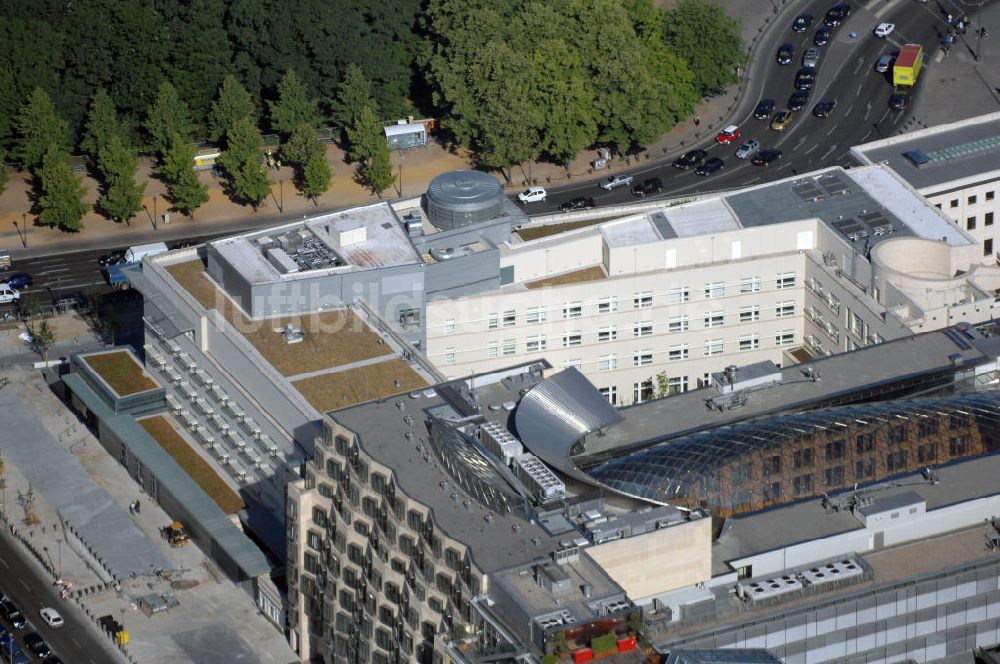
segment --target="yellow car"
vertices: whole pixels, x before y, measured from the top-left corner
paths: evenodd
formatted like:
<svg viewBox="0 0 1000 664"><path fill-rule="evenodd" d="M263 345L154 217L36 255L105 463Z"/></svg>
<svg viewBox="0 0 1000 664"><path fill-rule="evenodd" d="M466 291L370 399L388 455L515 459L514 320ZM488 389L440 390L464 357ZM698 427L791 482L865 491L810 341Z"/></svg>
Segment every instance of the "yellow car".
<svg viewBox="0 0 1000 664"><path fill-rule="evenodd" d="M775 114L770 125L771 129L778 131L782 131L792 124L794 117L793 111L783 110Z"/></svg>

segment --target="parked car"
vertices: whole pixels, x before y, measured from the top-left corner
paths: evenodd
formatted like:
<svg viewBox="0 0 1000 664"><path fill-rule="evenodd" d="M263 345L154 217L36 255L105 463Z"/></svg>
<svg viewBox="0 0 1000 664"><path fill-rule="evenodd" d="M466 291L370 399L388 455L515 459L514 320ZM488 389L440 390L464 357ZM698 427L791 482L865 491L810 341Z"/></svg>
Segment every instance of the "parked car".
<svg viewBox="0 0 1000 664"><path fill-rule="evenodd" d="M808 13L802 13L793 21L792 28L794 32L803 32L811 26L813 22L813 16Z"/></svg>
<svg viewBox="0 0 1000 664"><path fill-rule="evenodd" d="M518 201L523 204L538 202L544 202L547 196L545 188L534 186L526 189L519 193L517 197Z"/></svg>
<svg viewBox="0 0 1000 664"><path fill-rule="evenodd" d="M749 139L742 144L738 149L735 154L736 157L742 159L747 159L751 157L760 150L760 143L755 139Z"/></svg>
<svg viewBox="0 0 1000 664"><path fill-rule="evenodd" d="M773 112L775 107L775 101L772 99L764 98L759 101L754 113L755 118L765 120L769 118Z"/></svg>
<svg viewBox="0 0 1000 664"><path fill-rule="evenodd" d="M776 149L766 149L757 153L752 160L751 163L758 166L766 166L775 161L781 158L782 152Z"/></svg>
<svg viewBox="0 0 1000 664"><path fill-rule="evenodd" d="M187 248L195 246L201 243L196 240L181 240L169 244L168 246L169 250L174 250Z"/></svg>
<svg viewBox="0 0 1000 664"><path fill-rule="evenodd" d="M42 664L63 664L63 660L57 656L51 655L42 660Z"/></svg>
<svg viewBox="0 0 1000 664"><path fill-rule="evenodd" d="M579 196L565 202L558 207L561 212L566 212L581 209L592 208L596 206L594 199L586 196Z"/></svg>
<svg viewBox="0 0 1000 664"><path fill-rule="evenodd" d="M20 272L18 273L13 273L2 279L11 287L20 290L28 287L33 284L33 278L27 273Z"/></svg>
<svg viewBox="0 0 1000 664"><path fill-rule="evenodd" d="M809 47L804 53L802 59L802 67L817 67L820 59L820 49L816 47Z"/></svg>
<svg viewBox="0 0 1000 664"><path fill-rule="evenodd" d="M24 643L30 651L34 653L37 657L42 658L49 656L51 654L51 650L42 637L36 632L28 632L23 638Z"/></svg>
<svg viewBox="0 0 1000 664"><path fill-rule="evenodd" d="M698 167L695 171L696 174L702 176L707 176L711 174L724 169L725 165L723 159L716 157L708 160Z"/></svg>
<svg viewBox="0 0 1000 664"><path fill-rule="evenodd" d="M52 303L54 308L59 311L67 311L71 309L76 309L81 307L86 303L86 299L82 293L74 291L69 293L64 293L53 298Z"/></svg>
<svg viewBox="0 0 1000 664"><path fill-rule="evenodd" d="M125 261L125 250L116 250L101 256L98 260L99 265L102 267L106 267L107 265L118 264Z"/></svg>
<svg viewBox="0 0 1000 664"><path fill-rule="evenodd" d="M633 195L642 197L649 194L662 192L663 186L661 178L650 178L634 186L632 190Z"/></svg>
<svg viewBox="0 0 1000 664"><path fill-rule="evenodd" d="M686 169L699 165L704 160L707 155L707 151L700 149L695 149L683 154L672 163L675 168Z"/></svg>
<svg viewBox="0 0 1000 664"><path fill-rule="evenodd" d="M633 181L634 177L630 175L615 175L610 177L600 184L601 188L609 191L622 186L630 185Z"/></svg>
<svg viewBox="0 0 1000 664"><path fill-rule="evenodd" d="M826 26L821 26L816 32L814 36L814 44L817 46L823 46L827 44L831 38L832 32L831 28Z"/></svg>
<svg viewBox="0 0 1000 664"><path fill-rule="evenodd" d="M797 71L794 85L797 90L810 90L815 83L816 77L816 72L815 68L809 67L803 67Z"/></svg>
<svg viewBox="0 0 1000 664"><path fill-rule="evenodd" d="M61 615L56 609L49 607L41 608L39 612L42 619L51 627L59 627L64 624L64 620Z"/></svg>
<svg viewBox="0 0 1000 664"><path fill-rule="evenodd" d="M879 73L886 73L895 61L896 56L892 54L887 54L880 57L876 63L875 67L875 71Z"/></svg>
<svg viewBox="0 0 1000 664"><path fill-rule="evenodd" d="M800 111L805 107L809 100L810 94L810 90L798 90L790 96L788 103L788 109L794 112Z"/></svg>
<svg viewBox="0 0 1000 664"><path fill-rule="evenodd" d="M892 23L884 23L880 23L875 29L874 32L875 37L881 38L885 38L894 31L895 25Z"/></svg>
<svg viewBox="0 0 1000 664"><path fill-rule="evenodd" d="M740 138L741 134L739 127L735 125L729 125L722 130L716 137L716 141L718 144L727 145Z"/></svg>
<svg viewBox="0 0 1000 664"><path fill-rule="evenodd" d="M795 50L794 45L786 42L780 46L777 52L776 59L779 65L786 65L790 64L793 58Z"/></svg>
<svg viewBox="0 0 1000 664"><path fill-rule="evenodd" d="M786 110L782 110L775 114L770 125L771 129L778 131L783 131L793 123L794 116L793 112Z"/></svg>
<svg viewBox="0 0 1000 664"><path fill-rule="evenodd" d="M837 102L834 98L821 101L815 105L812 112L815 117L820 118L825 118L829 116L835 108L837 104Z"/></svg>

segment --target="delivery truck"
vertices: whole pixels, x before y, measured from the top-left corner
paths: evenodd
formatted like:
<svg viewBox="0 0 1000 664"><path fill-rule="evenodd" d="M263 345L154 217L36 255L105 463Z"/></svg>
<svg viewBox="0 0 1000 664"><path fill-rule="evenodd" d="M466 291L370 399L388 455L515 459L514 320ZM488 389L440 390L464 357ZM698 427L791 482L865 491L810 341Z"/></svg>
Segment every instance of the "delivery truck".
<svg viewBox="0 0 1000 664"><path fill-rule="evenodd" d="M893 67L893 86L907 86L912 88L916 83L923 65L924 54L922 46L918 44L907 44L902 47Z"/></svg>

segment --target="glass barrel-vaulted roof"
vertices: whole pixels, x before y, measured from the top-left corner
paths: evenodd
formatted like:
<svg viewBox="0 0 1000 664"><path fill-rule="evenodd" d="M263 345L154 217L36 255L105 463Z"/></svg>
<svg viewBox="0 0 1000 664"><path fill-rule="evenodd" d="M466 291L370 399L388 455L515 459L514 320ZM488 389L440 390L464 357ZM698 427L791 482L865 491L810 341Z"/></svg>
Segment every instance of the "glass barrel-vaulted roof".
<svg viewBox="0 0 1000 664"><path fill-rule="evenodd" d="M509 513L518 498L514 490L493 465L467 441L463 433L450 424L438 418L433 418L429 440L435 453L453 480L485 507L499 513Z"/></svg>
<svg viewBox="0 0 1000 664"><path fill-rule="evenodd" d="M898 422L915 421L956 414L971 418L985 439L985 451L995 450L1000 443L1000 389L968 394L854 405L763 418L673 439L587 469L588 474L611 489L657 503L666 503L704 494L704 487L717 485L724 474L723 469L744 460L750 461L753 454L771 450L778 452L794 443L799 445L812 435L830 433L854 434L877 430Z"/></svg>

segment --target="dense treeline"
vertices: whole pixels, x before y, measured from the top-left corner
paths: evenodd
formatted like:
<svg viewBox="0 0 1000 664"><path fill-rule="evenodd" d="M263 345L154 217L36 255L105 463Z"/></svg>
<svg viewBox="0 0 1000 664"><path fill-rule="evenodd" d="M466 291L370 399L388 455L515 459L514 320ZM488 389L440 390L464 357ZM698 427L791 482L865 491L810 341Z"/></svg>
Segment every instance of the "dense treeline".
<svg viewBox="0 0 1000 664"><path fill-rule="evenodd" d="M277 133L285 143L302 191L313 198L330 184L314 144L318 127L333 126L359 170L359 177L377 191L392 183L388 158L379 145L379 122L412 114L439 118L446 138L472 149L483 164L500 168L539 157L564 164L588 145L607 145L622 152L645 146L691 111L698 99L731 83L743 53L737 24L706 0L681 0L667 13L646 0L154 0L8 0L0 5L0 147L27 169L57 172L66 190L76 185L64 176L67 152L86 152L102 183L105 213L124 220L143 192L131 183L129 154L138 150L158 156L190 212L204 197L181 167L192 140L211 140L231 153L221 161L237 197L254 205L268 180L251 158L261 150L260 132Z"/></svg>

